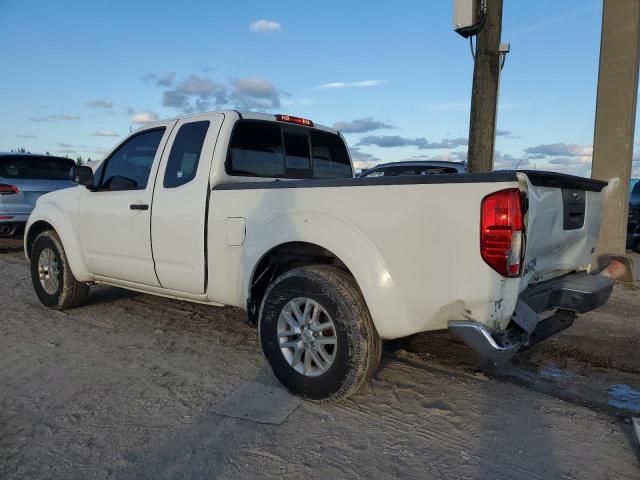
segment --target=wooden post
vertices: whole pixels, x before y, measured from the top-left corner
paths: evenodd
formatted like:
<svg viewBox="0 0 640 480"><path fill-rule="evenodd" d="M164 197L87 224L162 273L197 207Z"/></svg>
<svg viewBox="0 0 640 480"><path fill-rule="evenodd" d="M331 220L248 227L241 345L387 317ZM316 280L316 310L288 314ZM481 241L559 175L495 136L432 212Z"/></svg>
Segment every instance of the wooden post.
<svg viewBox="0 0 640 480"><path fill-rule="evenodd" d="M487 172L492 171L494 157L497 104L500 70L500 55L499 48L501 36L503 0L487 0L485 25L477 36L477 45L473 80L468 153L468 167L471 172Z"/></svg>
<svg viewBox="0 0 640 480"><path fill-rule="evenodd" d="M629 198L629 186L632 164L638 83L638 72L640 56L640 0L604 0L597 96L592 171L592 177L610 182L604 191L602 225L596 254L625 254L626 233Z"/></svg>

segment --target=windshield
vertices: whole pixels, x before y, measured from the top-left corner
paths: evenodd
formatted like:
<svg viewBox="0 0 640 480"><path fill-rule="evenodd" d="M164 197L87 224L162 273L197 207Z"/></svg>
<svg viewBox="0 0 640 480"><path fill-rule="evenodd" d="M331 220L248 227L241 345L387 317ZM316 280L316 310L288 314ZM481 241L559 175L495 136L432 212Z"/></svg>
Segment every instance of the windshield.
<svg viewBox="0 0 640 480"><path fill-rule="evenodd" d="M0 157L0 177L8 179L29 179L52 180L69 180L70 170L75 164L73 160L65 158L42 156L18 156L14 157L9 156L5 157Z"/></svg>

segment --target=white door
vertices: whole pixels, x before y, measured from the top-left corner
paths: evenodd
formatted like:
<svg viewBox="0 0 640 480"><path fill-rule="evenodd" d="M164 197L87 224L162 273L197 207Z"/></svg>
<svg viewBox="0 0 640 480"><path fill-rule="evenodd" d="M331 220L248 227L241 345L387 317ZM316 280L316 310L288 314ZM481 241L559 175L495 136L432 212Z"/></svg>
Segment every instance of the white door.
<svg viewBox="0 0 640 480"><path fill-rule="evenodd" d="M175 122L171 121L137 133L125 140L103 163L96 173L96 191L87 190L83 193L79 207L79 231L87 268L96 275L158 287L159 283L155 273L151 249L150 224L153 187L163 148Z"/></svg>
<svg viewBox="0 0 640 480"><path fill-rule="evenodd" d="M179 121L174 128L163 155L156 181L151 218L151 228L152 246L156 272L161 285L165 288L190 293L205 293L206 279L206 215L209 190L209 179L213 154L216 142L224 116L220 114L208 114Z"/></svg>

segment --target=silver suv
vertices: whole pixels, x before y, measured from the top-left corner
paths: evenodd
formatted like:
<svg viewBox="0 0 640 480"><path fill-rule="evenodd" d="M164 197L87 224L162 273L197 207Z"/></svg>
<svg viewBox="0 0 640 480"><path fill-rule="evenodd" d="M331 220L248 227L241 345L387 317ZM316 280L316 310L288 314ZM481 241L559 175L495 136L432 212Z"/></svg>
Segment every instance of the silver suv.
<svg viewBox="0 0 640 480"><path fill-rule="evenodd" d="M52 156L16 153L0 153L0 237L12 236L22 230L38 198L46 193L75 185L69 180L70 170L76 163L71 159Z"/></svg>

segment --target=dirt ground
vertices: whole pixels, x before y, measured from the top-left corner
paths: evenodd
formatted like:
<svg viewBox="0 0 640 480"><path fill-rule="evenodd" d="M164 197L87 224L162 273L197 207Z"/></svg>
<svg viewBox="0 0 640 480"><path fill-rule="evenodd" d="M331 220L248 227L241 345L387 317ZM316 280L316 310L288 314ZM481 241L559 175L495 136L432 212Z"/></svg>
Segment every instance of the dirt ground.
<svg viewBox="0 0 640 480"><path fill-rule="evenodd" d="M180 478L291 478L600 479L639 479L640 459L630 417L640 415L640 290L618 286L608 306L581 317L571 329L517 356L513 365L487 374L478 370L468 349L443 333L425 334L385 344L385 355L377 375L360 393L346 401L325 406L301 402L281 424L265 424L218 414L216 406L250 382L279 387L262 358L255 330L247 325L240 310L182 303L108 287L93 287L88 306L64 312L52 312L42 308L33 292L20 240L0 240L0 479L55 478Z"/></svg>

